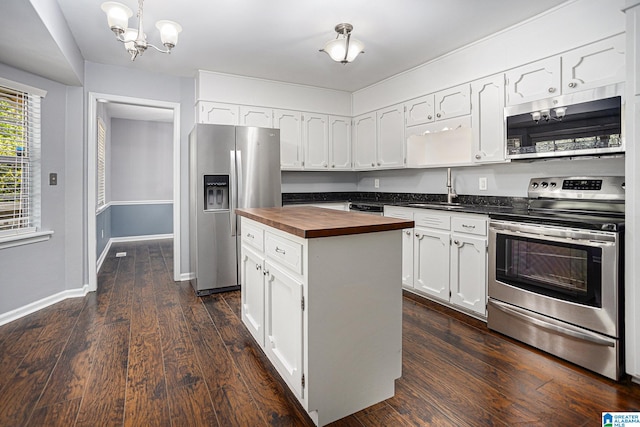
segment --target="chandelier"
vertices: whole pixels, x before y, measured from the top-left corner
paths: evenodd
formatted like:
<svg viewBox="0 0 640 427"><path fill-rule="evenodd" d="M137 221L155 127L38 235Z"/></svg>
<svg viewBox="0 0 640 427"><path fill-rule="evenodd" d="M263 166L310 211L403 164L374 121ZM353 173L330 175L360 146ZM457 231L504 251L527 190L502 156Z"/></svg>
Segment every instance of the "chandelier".
<svg viewBox="0 0 640 427"><path fill-rule="evenodd" d="M143 30L143 0L138 0L138 13L137 11L138 22L137 29L132 28L128 28L128 20L133 14L131 9L125 5L118 2L110 1L106 2L101 5L101 9L106 13L109 27L114 33L118 41L122 42L131 56L132 61L144 53L149 46L162 53L170 53L172 48L177 44L178 34L182 31L182 27L178 23L167 20L161 20L156 23L156 27L160 33L162 43L166 49L159 48L147 42L146 35Z"/></svg>
<svg viewBox="0 0 640 427"><path fill-rule="evenodd" d="M358 40L351 38L352 25L348 23L340 23L335 26L335 30L338 34L334 40L331 40L326 43L324 48L319 50L325 52L335 61L345 64L353 61L360 53L364 53L364 44Z"/></svg>

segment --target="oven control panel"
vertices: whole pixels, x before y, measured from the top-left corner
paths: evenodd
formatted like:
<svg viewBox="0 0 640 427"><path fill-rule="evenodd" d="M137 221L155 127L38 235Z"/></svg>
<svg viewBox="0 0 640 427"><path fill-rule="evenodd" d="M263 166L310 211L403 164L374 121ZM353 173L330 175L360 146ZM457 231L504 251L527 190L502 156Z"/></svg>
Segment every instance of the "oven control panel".
<svg viewBox="0 0 640 427"><path fill-rule="evenodd" d="M621 176L607 176L605 177L561 177L539 178L531 178L528 190L528 198L575 199L616 200L625 200L625 178Z"/></svg>

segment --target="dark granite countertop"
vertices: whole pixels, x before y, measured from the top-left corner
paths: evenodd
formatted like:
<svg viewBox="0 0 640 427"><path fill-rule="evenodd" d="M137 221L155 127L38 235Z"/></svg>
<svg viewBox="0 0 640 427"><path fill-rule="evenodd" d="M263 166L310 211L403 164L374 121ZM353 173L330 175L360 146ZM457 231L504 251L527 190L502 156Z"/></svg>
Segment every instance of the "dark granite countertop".
<svg viewBox="0 0 640 427"><path fill-rule="evenodd" d="M527 211L527 199L519 197L461 195L456 198L454 203L450 205L446 203L446 194L406 193L356 192L330 192L328 193L282 193L283 205L289 205L305 203L350 202L367 203L405 207L431 209L453 212L461 212L487 215L494 214L521 215Z"/></svg>

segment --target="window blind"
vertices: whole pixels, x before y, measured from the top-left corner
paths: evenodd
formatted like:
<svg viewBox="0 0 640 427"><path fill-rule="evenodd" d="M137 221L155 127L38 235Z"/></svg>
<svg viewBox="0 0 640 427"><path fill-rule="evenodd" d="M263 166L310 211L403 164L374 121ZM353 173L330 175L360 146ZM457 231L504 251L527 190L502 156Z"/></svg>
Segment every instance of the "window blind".
<svg viewBox="0 0 640 427"><path fill-rule="evenodd" d="M40 141L40 96L0 85L0 236L36 230L34 205L34 188L38 183L34 183L34 160L39 149Z"/></svg>
<svg viewBox="0 0 640 427"><path fill-rule="evenodd" d="M102 120L98 118L97 128L98 132L97 137L97 207L99 208L105 204L106 200L105 192L106 188L106 149L105 145L106 143L106 133L105 126Z"/></svg>

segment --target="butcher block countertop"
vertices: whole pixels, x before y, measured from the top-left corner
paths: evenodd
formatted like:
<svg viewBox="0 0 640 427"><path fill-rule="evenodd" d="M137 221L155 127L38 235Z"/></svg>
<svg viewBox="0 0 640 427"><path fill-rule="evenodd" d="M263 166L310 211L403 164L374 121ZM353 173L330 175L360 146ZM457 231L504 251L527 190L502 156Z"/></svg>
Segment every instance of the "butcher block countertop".
<svg viewBox="0 0 640 427"><path fill-rule="evenodd" d="M394 230L414 227L414 222L394 218L306 206L302 207L290 207L258 208L236 209L237 214L302 238L314 238L367 233Z"/></svg>

